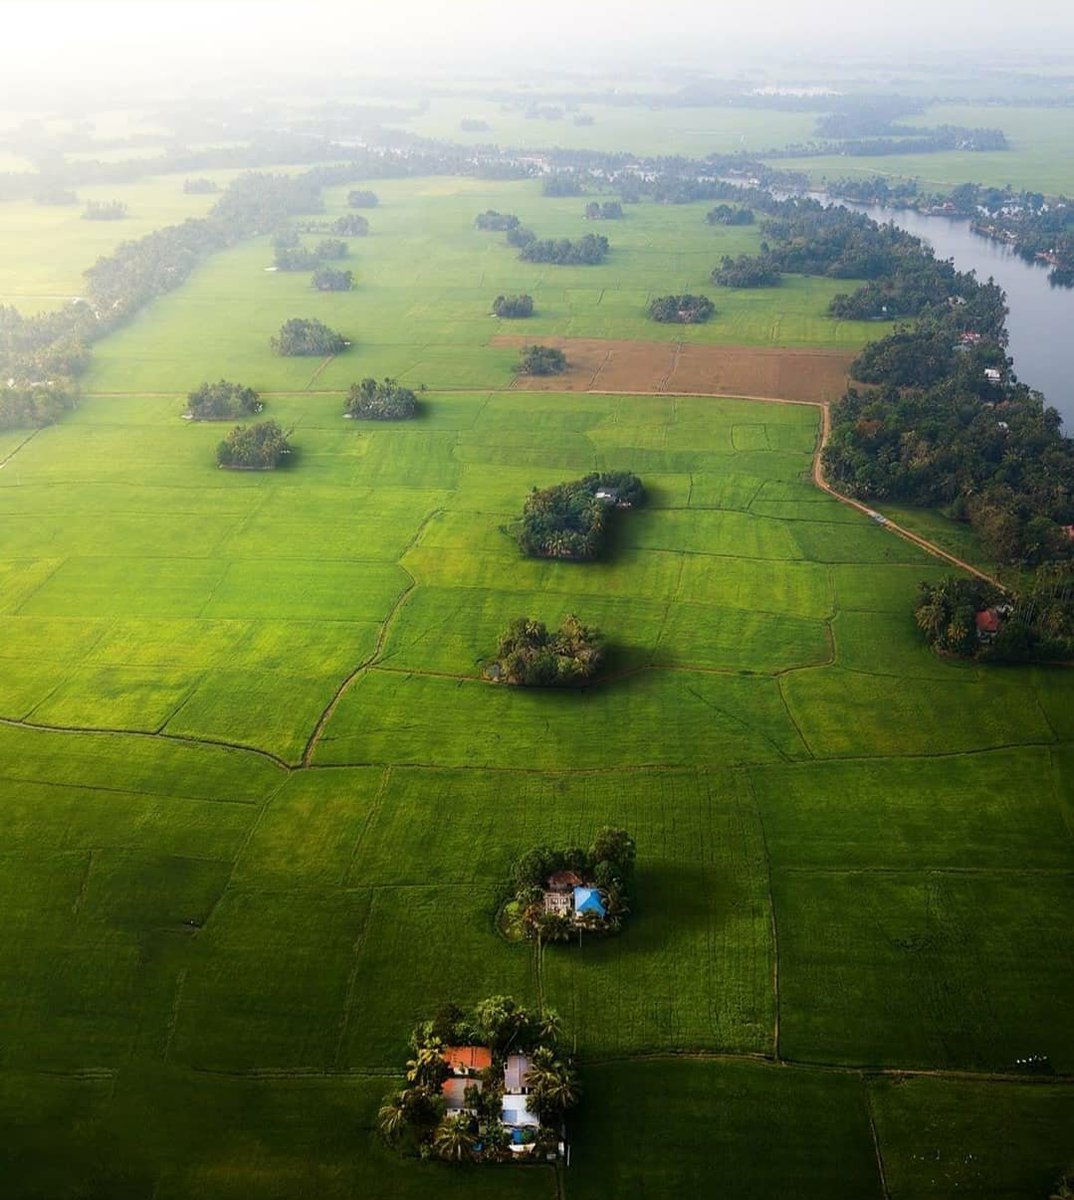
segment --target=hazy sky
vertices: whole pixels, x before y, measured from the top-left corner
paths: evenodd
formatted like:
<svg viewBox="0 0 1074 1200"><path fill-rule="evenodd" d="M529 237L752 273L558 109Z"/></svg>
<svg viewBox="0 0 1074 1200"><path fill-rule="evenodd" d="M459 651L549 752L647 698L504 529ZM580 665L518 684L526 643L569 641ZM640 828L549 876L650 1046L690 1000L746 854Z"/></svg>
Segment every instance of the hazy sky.
<svg viewBox="0 0 1074 1200"><path fill-rule="evenodd" d="M404 57L438 70L481 67L491 74L509 62L574 67L658 56L663 63L688 62L732 75L744 51L816 54L844 53L853 48L899 65L909 53L953 55L980 47L992 58L1034 47L1074 51L1074 4L1061 0L903 0L889 5L871 0L766 0L762 3L720 0L477 0L333 0L81 0L0 0L0 41L5 51L5 73L13 68L21 75L56 71L70 79L107 78L121 62L130 73L149 78L191 62L215 72L228 63L263 64L285 55L289 68L312 70L327 59L355 74L383 74Z"/></svg>

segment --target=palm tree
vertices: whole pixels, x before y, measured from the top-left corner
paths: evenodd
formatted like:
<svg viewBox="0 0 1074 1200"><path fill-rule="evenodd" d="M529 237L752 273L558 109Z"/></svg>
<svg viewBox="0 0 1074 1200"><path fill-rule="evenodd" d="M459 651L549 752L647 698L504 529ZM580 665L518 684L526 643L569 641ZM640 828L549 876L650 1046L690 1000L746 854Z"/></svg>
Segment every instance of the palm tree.
<svg viewBox="0 0 1074 1200"><path fill-rule="evenodd" d="M423 1084L432 1088L439 1088L447 1072L447 1068L438 1046L429 1045L418 1047L414 1057L407 1062L406 1079L410 1084Z"/></svg>
<svg viewBox="0 0 1074 1200"><path fill-rule="evenodd" d="M557 1011L553 1009L545 1009L538 1022L538 1035L542 1042L555 1044L558 1040L562 1028L561 1019Z"/></svg>
<svg viewBox="0 0 1074 1200"><path fill-rule="evenodd" d="M377 1115L377 1126L382 1137L389 1143L395 1142L407 1127L407 1118L404 1106L404 1093L399 1093L386 1101L380 1108Z"/></svg>
<svg viewBox="0 0 1074 1200"><path fill-rule="evenodd" d="M446 1118L438 1125L433 1138L433 1148L440 1157L450 1161L461 1162L472 1156L475 1140L469 1128L469 1118L463 1114Z"/></svg>

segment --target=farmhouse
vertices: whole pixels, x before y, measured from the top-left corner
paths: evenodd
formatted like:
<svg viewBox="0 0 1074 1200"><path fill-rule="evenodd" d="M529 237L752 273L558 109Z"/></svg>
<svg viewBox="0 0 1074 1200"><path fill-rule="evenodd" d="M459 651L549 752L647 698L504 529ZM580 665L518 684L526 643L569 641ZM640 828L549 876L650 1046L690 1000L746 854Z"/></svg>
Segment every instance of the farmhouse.
<svg viewBox="0 0 1074 1200"><path fill-rule="evenodd" d="M598 890L592 887L580 886L573 890L573 905L576 920L591 916L603 919L607 916L607 910Z"/></svg>
<svg viewBox="0 0 1074 1200"><path fill-rule="evenodd" d="M980 642L991 642L999 631L1001 626L1000 616L997 609L979 610L975 615L976 636Z"/></svg>
<svg viewBox="0 0 1074 1200"><path fill-rule="evenodd" d="M459 1078L473 1078L492 1066L492 1052L489 1047L475 1046L463 1046L461 1047L445 1047L442 1051L441 1055L451 1071L453 1076Z"/></svg>
<svg viewBox="0 0 1074 1200"><path fill-rule="evenodd" d="M529 1084L530 1061L526 1055L518 1053L514 1053L507 1056L504 1067L504 1090L506 1095L516 1096L528 1094Z"/></svg>

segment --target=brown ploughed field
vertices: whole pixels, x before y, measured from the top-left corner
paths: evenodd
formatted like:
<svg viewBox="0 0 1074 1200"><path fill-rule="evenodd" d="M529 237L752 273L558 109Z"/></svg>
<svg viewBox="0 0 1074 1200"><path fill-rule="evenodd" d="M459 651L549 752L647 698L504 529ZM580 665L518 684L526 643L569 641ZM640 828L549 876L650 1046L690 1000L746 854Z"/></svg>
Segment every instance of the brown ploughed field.
<svg viewBox="0 0 1074 1200"><path fill-rule="evenodd" d="M816 402L834 401L845 391L852 354L837 351L738 346L708 346L621 340L549 337L541 342L565 351L570 366L564 374L545 377L517 376L512 386L519 389L564 392L583 391L690 394L771 398ZM523 346L531 339L511 335L493 337L492 346Z"/></svg>

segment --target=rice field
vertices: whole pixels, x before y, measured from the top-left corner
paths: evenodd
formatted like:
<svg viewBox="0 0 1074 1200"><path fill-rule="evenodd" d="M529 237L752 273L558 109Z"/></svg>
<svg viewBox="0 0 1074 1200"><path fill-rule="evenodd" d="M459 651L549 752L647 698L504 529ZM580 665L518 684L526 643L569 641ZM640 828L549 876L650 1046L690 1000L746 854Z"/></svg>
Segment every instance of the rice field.
<svg viewBox="0 0 1074 1200"><path fill-rule="evenodd" d="M916 583L946 569L811 486L814 409L724 398L512 391L509 355L488 346L487 296L532 284L546 329L601 337L599 292L536 276L468 222L483 207L513 207L545 233L575 230L578 213L522 187L443 180L384 184L370 239L352 244L360 283L353 296L311 297L300 279L266 274L263 242L221 255L96 351L91 396L63 423L0 445L0 625L0 896L0 1176L19 1200L350 1197L695 1195L857 1197L1042 1196L1067 1163L1074 1110L1072 687L1066 672L969 668L930 656L909 617ZM459 1169L396 1158L373 1135L376 1107L400 1073L412 1024L448 999L466 1004L495 992L558 1009L585 1086L567 1169ZM585 844L602 824L628 826L639 845L633 913L620 938L534 952L496 935L495 910L513 859L535 843ZM637 470L650 492L646 507L618 515L608 558L593 564L522 561L509 530L529 491L600 468ZM604 630L611 646L607 678L578 692L520 692L481 678L501 626L518 614L554 621L569 611ZM655 336L633 307L675 269L683 288L712 263L715 235L694 212L639 208L623 223L622 260L594 270L630 284L609 336ZM295 462L275 473L222 473L213 463L221 428L180 421L184 390L223 373L266 388L266 414L293 431ZM363 425L341 419L343 387L353 376L392 373L430 385L414 423ZM297 305L355 335L355 349L322 370L269 356L266 336ZM806 284L781 324L751 316L756 343L804 345L824 323L822 295ZM1045 1055L1053 1074L1027 1075L1017 1061Z"/></svg>

